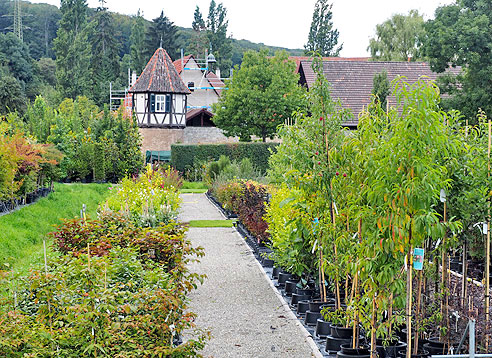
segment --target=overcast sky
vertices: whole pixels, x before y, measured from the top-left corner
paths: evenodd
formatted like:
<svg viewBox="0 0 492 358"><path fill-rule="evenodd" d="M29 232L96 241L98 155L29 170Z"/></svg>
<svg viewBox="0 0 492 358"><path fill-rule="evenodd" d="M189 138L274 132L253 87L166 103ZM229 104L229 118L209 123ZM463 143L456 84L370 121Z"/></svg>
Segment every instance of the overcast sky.
<svg viewBox="0 0 492 358"><path fill-rule="evenodd" d="M222 2L228 11L229 27L229 32L235 39L244 39L269 45L291 48L302 48L306 42L312 17L313 8L316 0L216 0L217 4ZM333 0L333 19L334 25L340 32L339 43L343 41L343 49L340 55L346 57L369 56L366 50L370 38L374 36L376 25L384 21L396 13L406 13L413 8L424 14L425 19L432 18L437 7L455 2L451 0ZM134 15L140 7L145 18L150 20L158 16L163 9L166 16L178 26L191 27L195 6L199 6L205 19L208 12L209 0L107 0L106 6L112 11L130 15ZM59 6L60 0L29 0L38 3L48 3ZM89 7L97 7L99 3L97 0L88 0Z"/></svg>

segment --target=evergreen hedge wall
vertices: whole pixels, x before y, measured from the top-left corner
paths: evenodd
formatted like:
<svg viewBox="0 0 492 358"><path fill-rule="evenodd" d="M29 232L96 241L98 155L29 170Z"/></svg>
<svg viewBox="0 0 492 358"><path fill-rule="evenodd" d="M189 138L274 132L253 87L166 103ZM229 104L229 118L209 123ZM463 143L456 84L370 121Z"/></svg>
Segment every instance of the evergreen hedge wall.
<svg viewBox="0 0 492 358"><path fill-rule="evenodd" d="M189 170L203 162L218 160L221 155L227 156L232 160L240 161L244 158L248 157L259 171L266 172L268 165L268 160L270 156L270 149L275 150L278 143L262 143L245 143L211 144L188 145L182 144L173 144L171 147L171 165L181 172Z"/></svg>

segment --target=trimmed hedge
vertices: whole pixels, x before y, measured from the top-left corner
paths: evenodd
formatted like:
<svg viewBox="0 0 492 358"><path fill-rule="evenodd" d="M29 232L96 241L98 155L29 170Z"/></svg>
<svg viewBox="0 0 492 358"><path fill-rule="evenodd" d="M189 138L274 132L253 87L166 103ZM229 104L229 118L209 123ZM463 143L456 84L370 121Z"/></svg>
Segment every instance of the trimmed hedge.
<svg viewBox="0 0 492 358"><path fill-rule="evenodd" d="M271 154L270 149L276 152L277 143L261 143L239 143L217 144L203 144L195 145L173 144L171 147L171 165L182 173L205 161L213 161L218 160L221 155L227 156L232 160L240 161L244 158L250 158L254 166L263 173L268 169L268 161Z"/></svg>

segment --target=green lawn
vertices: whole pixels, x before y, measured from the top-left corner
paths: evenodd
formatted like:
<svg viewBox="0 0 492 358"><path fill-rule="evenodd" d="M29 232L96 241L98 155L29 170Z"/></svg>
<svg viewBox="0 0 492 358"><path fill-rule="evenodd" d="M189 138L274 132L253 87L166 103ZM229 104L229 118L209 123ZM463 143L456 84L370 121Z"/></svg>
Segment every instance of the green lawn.
<svg viewBox="0 0 492 358"><path fill-rule="evenodd" d="M200 228L200 227L204 228L221 227L233 227L233 221L231 220L193 220L189 222L189 227L196 227Z"/></svg>
<svg viewBox="0 0 492 358"><path fill-rule="evenodd" d="M181 189L203 189L208 190L208 189L207 185L203 182L194 182L184 181Z"/></svg>
<svg viewBox="0 0 492 358"><path fill-rule="evenodd" d="M43 238L49 232L54 231L55 226L60 224L62 218L71 218L78 217L83 204L87 204L87 215L94 218L98 204L104 201L108 194L109 184L57 184L55 186L55 192L31 205L9 214L0 217L0 265L7 264L18 272L25 272L33 264L43 262Z"/></svg>
<svg viewBox="0 0 492 358"><path fill-rule="evenodd" d="M207 189L180 189L180 193L205 193L209 190Z"/></svg>

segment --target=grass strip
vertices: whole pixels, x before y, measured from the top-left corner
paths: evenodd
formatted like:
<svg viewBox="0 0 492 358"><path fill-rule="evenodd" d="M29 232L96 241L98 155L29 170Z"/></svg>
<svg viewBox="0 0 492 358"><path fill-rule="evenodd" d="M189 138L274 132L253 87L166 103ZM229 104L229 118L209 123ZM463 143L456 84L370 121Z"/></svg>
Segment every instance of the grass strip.
<svg viewBox="0 0 492 358"><path fill-rule="evenodd" d="M208 190L208 189L207 185L203 182L194 182L184 181L183 184L182 189L203 189Z"/></svg>
<svg viewBox="0 0 492 358"><path fill-rule="evenodd" d="M209 190L207 189L180 189L180 193L205 193Z"/></svg>
<svg viewBox="0 0 492 358"><path fill-rule="evenodd" d="M88 216L95 217L98 204L104 201L109 193L109 184L62 184L56 183L54 189L55 191L46 197L29 206L24 207L19 210L0 217L0 265L4 268L13 268L18 272L26 272L32 264L42 263L43 257L43 239L48 232L54 231L55 227L62 223L61 219L78 217L84 203L87 207L86 212Z"/></svg>
<svg viewBox="0 0 492 358"><path fill-rule="evenodd" d="M193 220L188 223L189 227L202 228L227 227L233 227L233 222L235 221L229 220Z"/></svg>

